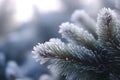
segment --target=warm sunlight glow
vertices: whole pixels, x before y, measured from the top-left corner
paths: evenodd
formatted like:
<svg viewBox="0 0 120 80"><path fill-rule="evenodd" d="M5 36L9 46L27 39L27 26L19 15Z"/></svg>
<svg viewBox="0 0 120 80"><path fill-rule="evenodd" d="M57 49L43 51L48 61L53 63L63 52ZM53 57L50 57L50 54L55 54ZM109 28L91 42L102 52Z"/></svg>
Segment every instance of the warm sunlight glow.
<svg viewBox="0 0 120 80"><path fill-rule="evenodd" d="M61 0L15 0L15 6L16 4L15 9L16 10L15 19L19 22L25 22L31 19L31 18L33 14L33 7L37 7L39 9L40 13L44 13L54 11L60 11L61 6L60 1Z"/></svg>
<svg viewBox="0 0 120 80"><path fill-rule="evenodd" d="M55 11L59 11L61 7L61 3L60 0L34 0L36 1L35 4L38 8L39 8L40 12L44 12L47 13L45 12Z"/></svg>
<svg viewBox="0 0 120 80"><path fill-rule="evenodd" d="M29 20L32 16L33 12L33 7L32 9L33 5L33 0L15 0L15 3L16 7L15 5L16 11L15 17L18 22L24 22Z"/></svg>

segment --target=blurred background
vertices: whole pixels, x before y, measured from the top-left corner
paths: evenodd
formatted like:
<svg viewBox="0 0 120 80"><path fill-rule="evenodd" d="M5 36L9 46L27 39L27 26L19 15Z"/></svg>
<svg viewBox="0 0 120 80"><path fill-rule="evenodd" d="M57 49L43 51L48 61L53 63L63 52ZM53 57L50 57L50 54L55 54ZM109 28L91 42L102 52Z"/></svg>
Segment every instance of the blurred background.
<svg viewBox="0 0 120 80"><path fill-rule="evenodd" d="M49 70L46 67L47 64L41 65L32 58L32 54L31 52L33 48L38 42L42 43L49 40L49 39L54 37L57 38L61 38L61 36L58 32L59 28L59 25L63 22L70 21L71 16L74 11L77 10L85 10L96 22L97 16L97 14L101 8L105 7L117 10L116 6L117 0L0 0L0 80L49 80L50 74ZM120 6L119 3L117 6Z"/></svg>

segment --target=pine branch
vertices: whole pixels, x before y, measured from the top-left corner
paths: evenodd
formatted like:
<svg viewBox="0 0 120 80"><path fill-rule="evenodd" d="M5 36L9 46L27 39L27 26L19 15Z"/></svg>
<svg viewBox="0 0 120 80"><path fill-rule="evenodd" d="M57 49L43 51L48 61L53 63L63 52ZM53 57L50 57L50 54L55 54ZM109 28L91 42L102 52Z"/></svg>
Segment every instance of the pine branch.
<svg viewBox="0 0 120 80"><path fill-rule="evenodd" d="M98 35L98 38L101 43L102 40L102 45L107 48L114 50L114 49L119 50L120 50L120 47L112 40L115 39L116 34L115 33L119 31L116 29L118 28L117 24L118 24L115 12L109 9L103 8L105 9L102 9L98 15L97 23L98 23L97 31ZM117 33L117 34L118 35L120 33Z"/></svg>
<svg viewBox="0 0 120 80"><path fill-rule="evenodd" d="M75 22L76 24L81 25L79 26L85 29L89 32L93 34L92 35L97 39L96 30L96 22L83 10L77 10L72 14L71 18L71 21Z"/></svg>
<svg viewBox="0 0 120 80"><path fill-rule="evenodd" d="M77 75L78 74L83 74L83 72L88 72L86 71L90 72L89 71L97 72L98 68L97 67L99 66L99 62L97 58L93 52L89 50L84 47L78 46L71 44L66 44L62 42L60 41L62 40L56 39L51 39L50 41L43 44L39 44L35 47L33 52L35 55L35 57L37 53L37 57L34 58L39 58L42 63L51 59L53 59L52 62L56 67L60 74L65 75L69 77L70 76L72 76L71 72L72 73ZM76 79L80 79L78 78L76 77Z"/></svg>
<svg viewBox="0 0 120 80"><path fill-rule="evenodd" d="M56 39L51 39L50 41L43 44L38 44L34 49L33 53L35 54L35 58L40 58L41 60L41 56L43 58L47 58L49 61L49 58L57 59L62 60L66 60L64 61L69 60L76 62L79 62L85 64L93 64L90 62L94 61L92 62L96 61L95 62L97 61L94 59L95 56L93 52L83 47L74 45L72 44L66 44L61 41L62 40ZM39 57L36 57L37 56Z"/></svg>
<svg viewBox="0 0 120 80"><path fill-rule="evenodd" d="M59 33L61 33L63 38L64 38L70 42L74 44L80 45L84 46L89 49L95 50L96 42L96 41L92 34L89 33L82 28L81 28L74 24L67 22L65 24L64 22L61 26L60 24L60 28Z"/></svg>
<svg viewBox="0 0 120 80"><path fill-rule="evenodd" d="M43 43L45 44L41 44L39 43L36 47L35 45L34 50L33 52L35 56L33 57L37 59L35 60L40 60L41 63L48 62L46 61L51 61L51 67L58 71L58 74L62 76L65 76L67 80L120 80L120 28L118 20L116 17L117 16L113 10L104 8L105 9L100 10L100 13L98 14L97 25L97 31L98 39L95 39L92 34L91 34L82 28L77 26L77 25L70 23L63 23L60 27L59 33L61 33L63 38L68 39L66 40L70 42L66 44L59 39L50 39L50 41Z"/></svg>

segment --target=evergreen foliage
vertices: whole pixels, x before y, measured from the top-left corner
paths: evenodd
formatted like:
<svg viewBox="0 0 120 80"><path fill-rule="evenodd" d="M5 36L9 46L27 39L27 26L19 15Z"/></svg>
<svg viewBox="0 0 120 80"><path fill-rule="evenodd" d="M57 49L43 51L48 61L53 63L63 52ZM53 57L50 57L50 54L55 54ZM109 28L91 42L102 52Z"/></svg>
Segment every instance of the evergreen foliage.
<svg viewBox="0 0 120 80"><path fill-rule="evenodd" d="M97 22L95 25L95 21L89 17L85 11L79 11L75 12L72 16L72 21L74 21L74 23L68 23L70 22L63 23L60 25L60 29L59 32L62 36L64 38L69 42L67 43L65 43L61 41L61 40L57 38L53 38L48 41L49 42L41 43L37 43L39 44L35 46L33 51L34 55L34 58L36 58L36 60L40 60L41 63L44 63L50 61L51 63L50 68L53 67L56 71L57 69L58 75L66 76L64 77L68 80L120 80L120 28L119 21L117 17L118 15L113 10L105 8L103 8L98 14ZM80 24L83 24L87 27L85 27L82 25ZM81 19L83 20L81 23Z"/></svg>

